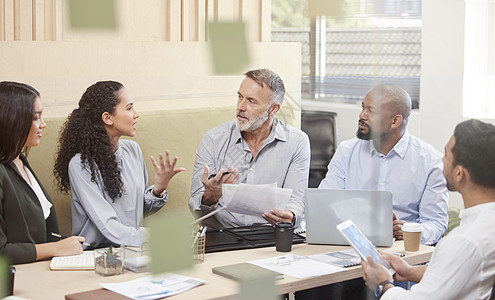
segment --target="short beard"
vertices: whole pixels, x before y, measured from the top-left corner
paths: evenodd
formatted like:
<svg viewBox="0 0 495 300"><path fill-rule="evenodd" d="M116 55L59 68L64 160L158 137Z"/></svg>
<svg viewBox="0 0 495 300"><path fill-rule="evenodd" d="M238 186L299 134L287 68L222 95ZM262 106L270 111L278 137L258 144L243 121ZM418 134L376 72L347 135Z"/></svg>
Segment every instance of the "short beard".
<svg viewBox="0 0 495 300"><path fill-rule="evenodd" d="M269 110L271 106L272 105L268 106L266 110L259 115L256 116L250 119L242 124L239 120L236 120L236 126L240 132L247 132L255 130L259 128L268 120L269 116Z"/></svg>
<svg viewBox="0 0 495 300"><path fill-rule="evenodd" d="M371 133L370 129L367 133L364 133L362 132L358 129L356 133L356 137L359 139L364 140L370 140L371 138Z"/></svg>
<svg viewBox="0 0 495 300"><path fill-rule="evenodd" d="M366 140L370 140L372 136L372 131L370 127L365 123L361 121L358 122L368 128L368 132L364 133L358 128L356 135L358 139Z"/></svg>

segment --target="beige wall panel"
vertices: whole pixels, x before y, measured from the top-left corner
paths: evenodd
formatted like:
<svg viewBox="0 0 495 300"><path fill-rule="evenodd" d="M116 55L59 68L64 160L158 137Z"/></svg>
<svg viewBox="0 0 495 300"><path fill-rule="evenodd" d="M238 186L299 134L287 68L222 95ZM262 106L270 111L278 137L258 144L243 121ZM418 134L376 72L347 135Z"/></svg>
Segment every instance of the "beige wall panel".
<svg viewBox="0 0 495 300"><path fill-rule="evenodd" d="M5 19L4 14L5 16L4 4L5 0L0 0L0 41L3 41L5 38Z"/></svg>
<svg viewBox="0 0 495 300"><path fill-rule="evenodd" d="M180 9L181 11L181 41L194 41L194 33L191 33L191 29L195 28L194 27L194 23L191 24L191 19L196 19L198 18L194 16L195 11L194 8L194 4L192 0L181 0L182 4Z"/></svg>
<svg viewBox="0 0 495 300"><path fill-rule="evenodd" d="M261 37L260 36L262 42L270 42L271 40L271 1L264 1L260 0L261 11L259 15L260 15L261 19L260 23Z"/></svg>
<svg viewBox="0 0 495 300"><path fill-rule="evenodd" d="M19 32L18 39L24 41L29 41L33 40L33 4L31 0L19 0L15 5L19 5L18 10L18 15L19 19L18 20Z"/></svg>
<svg viewBox="0 0 495 300"><path fill-rule="evenodd" d="M65 0L57 0L57 7L61 4L62 10L63 41L70 41L96 40L127 41L164 41L173 38L177 40L180 39L180 5L181 1L177 0L146 0L145 4L139 0L117 0L116 4L118 28L116 30L110 29L97 30L75 29L71 28L70 23L68 2ZM170 25L167 20L169 12L173 15ZM167 32L170 31L170 36Z"/></svg>
<svg viewBox="0 0 495 300"><path fill-rule="evenodd" d="M238 0L215 0L215 10L216 20L221 21L225 21L230 22L234 21L234 4L232 4Z"/></svg>
<svg viewBox="0 0 495 300"><path fill-rule="evenodd" d="M54 0L44 0L44 40L51 41L55 39L54 20Z"/></svg>
<svg viewBox="0 0 495 300"><path fill-rule="evenodd" d="M205 7L206 5L206 25L208 22L212 22L217 21L216 16L215 0L205 0L206 2Z"/></svg>
<svg viewBox="0 0 495 300"><path fill-rule="evenodd" d="M206 0L183 0L184 4L182 8L182 12L184 16L183 21L184 28L183 29L183 41L205 41L205 28Z"/></svg>
<svg viewBox="0 0 495 300"><path fill-rule="evenodd" d="M246 21L247 27L247 36L250 41L261 41L261 28L260 23L262 19L260 15L261 13L261 0L246 0L242 1L245 2L243 12L243 19L245 23Z"/></svg>
<svg viewBox="0 0 495 300"><path fill-rule="evenodd" d="M208 0L197 0L198 20L198 26L197 31L198 37L197 41L206 41L206 23L205 23L207 19L206 16L207 11L206 6L206 1Z"/></svg>
<svg viewBox="0 0 495 300"><path fill-rule="evenodd" d="M45 5L44 0L32 0L33 2L33 40L40 41L46 40L45 39L45 30L44 25L45 21L44 13L45 15Z"/></svg>
<svg viewBox="0 0 495 300"><path fill-rule="evenodd" d="M14 0L4 0L4 37L6 41L10 41L14 40L15 35L14 33L15 29L14 20Z"/></svg>
<svg viewBox="0 0 495 300"><path fill-rule="evenodd" d="M63 0L53 0L53 28L54 40L58 41L62 41L64 37L64 5L65 7L64 2Z"/></svg>
<svg viewBox="0 0 495 300"><path fill-rule="evenodd" d="M174 42L181 41L182 20L181 5L182 1L176 0L168 0L168 13L167 17L168 19L169 37L168 41Z"/></svg>
<svg viewBox="0 0 495 300"><path fill-rule="evenodd" d="M146 6L139 0L116 0L117 18L119 26L116 30L110 29L96 30L73 29L70 25L68 0L3 0L4 15L2 30L2 40L45 40L84 41L88 40L135 41L207 41L205 23L215 21L231 21L244 20L248 26L248 37L250 41L270 41L271 20L270 11L271 6L270 1L254 0L146 0Z"/></svg>
<svg viewBox="0 0 495 300"><path fill-rule="evenodd" d="M9 59L0 60L0 80L17 80L29 83L39 89L42 95L47 116L65 116L75 107L81 95L89 85L99 80L119 80L127 86L136 99L136 106L141 110L174 109L232 105L236 98L236 91L243 76L213 76L210 72L209 49L207 43L137 42L65 42L61 43L43 42L36 43L26 42L5 42L0 45L1 52ZM252 60L249 68L270 68L280 74L286 83L287 93L299 101L300 97L300 48L299 44L273 43L254 43L250 45L252 52Z"/></svg>
<svg viewBox="0 0 495 300"><path fill-rule="evenodd" d="M233 2L233 20L238 21L242 21L242 17L243 3L245 1L241 0L236 0L234 1Z"/></svg>

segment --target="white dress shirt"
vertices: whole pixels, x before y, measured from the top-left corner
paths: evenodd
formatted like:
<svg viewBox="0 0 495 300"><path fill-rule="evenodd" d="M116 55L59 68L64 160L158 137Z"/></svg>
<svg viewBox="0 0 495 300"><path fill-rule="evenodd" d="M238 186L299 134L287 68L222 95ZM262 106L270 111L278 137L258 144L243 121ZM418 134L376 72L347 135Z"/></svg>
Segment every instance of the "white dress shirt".
<svg viewBox="0 0 495 300"><path fill-rule="evenodd" d="M423 223L423 231L421 243L429 245L438 242L447 228L448 220L448 192L443 174L442 154L432 146L412 135L406 130L401 139L386 156L376 150L372 141L355 138L342 142L339 146L329 165L327 174L320 184L319 188L337 189L382 190L391 191L393 196L393 208L398 218L407 222Z"/></svg>
<svg viewBox="0 0 495 300"><path fill-rule="evenodd" d="M395 299L405 300L410 299L433 299L437 300L448 299L461 299L465 300L476 299L489 299L495 279L495 202L481 204L464 210L460 212L461 224L438 243L427 268L420 282L412 286L410 292L398 287L391 288L383 295L382 300Z"/></svg>

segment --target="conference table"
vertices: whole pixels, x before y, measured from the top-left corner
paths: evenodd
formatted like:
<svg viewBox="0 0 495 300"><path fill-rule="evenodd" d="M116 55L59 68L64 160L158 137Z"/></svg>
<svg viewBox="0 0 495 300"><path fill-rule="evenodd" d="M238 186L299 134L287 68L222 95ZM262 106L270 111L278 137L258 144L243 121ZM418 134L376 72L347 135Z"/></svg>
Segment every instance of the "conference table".
<svg viewBox="0 0 495 300"><path fill-rule="evenodd" d="M16 265L14 295L28 299L63 299L67 295L67 299L129 299L118 294L102 289L98 283L108 283L123 282L142 277L149 273L136 273L126 270L120 275L105 277L96 274L92 271L85 270L63 271L51 271L49 267L50 260L32 263ZM175 273L207 281L206 283L183 293L169 297L173 300L190 299L235 299L239 289L238 282L213 273L211 271L213 267L238 263L283 255L288 253L277 252L274 247L211 253L205 254L205 262L198 264L194 264L191 269L176 271ZM341 272L308 278L300 279L286 275L281 279L275 281L280 294L284 294L343 281L363 276L361 265L347 268ZM404 259L411 264L418 264L428 262L435 247L421 245L420 250L414 253L405 253L402 241L396 241L391 248L380 248L389 251L405 254ZM292 246L291 254L304 256L346 249L350 246L312 245L304 243Z"/></svg>

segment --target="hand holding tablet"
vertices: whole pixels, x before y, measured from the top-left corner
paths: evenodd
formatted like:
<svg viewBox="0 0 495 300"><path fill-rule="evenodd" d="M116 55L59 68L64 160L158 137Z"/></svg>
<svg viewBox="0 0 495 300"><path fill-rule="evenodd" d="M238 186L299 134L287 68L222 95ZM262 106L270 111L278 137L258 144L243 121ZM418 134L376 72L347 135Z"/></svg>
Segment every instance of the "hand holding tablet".
<svg viewBox="0 0 495 300"><path fill-rule="evenodd" d="M392 276L395 272L385 260L383 259L374 246L351 220L348 220L341 223L336 226L339 231L355 250L360 256L364 261L368 262L367 257L371 256L375 262L382 265L388 270Z"/></svg>

